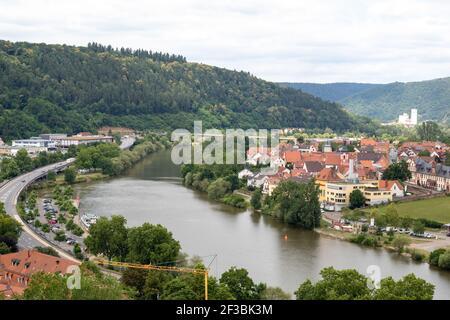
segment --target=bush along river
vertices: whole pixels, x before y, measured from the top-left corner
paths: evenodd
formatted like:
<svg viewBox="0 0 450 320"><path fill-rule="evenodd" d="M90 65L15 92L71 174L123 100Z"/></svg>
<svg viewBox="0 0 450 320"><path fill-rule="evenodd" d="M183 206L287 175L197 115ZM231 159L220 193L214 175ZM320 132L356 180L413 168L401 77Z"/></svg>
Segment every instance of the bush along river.
<svg viewBox="0 0 450 320"><path fill-rule="evenodd" d="M180 176L180 168L172 164L169 151L165 150L150 155L130 169L122 177L86 184L75 185L75 189L79 192L81 212L87 212L102 216L117 214L123 215L131 226L136 226L146 222L163 225L171 231L175 239L179 240L184 251L190 255L205 257L217 254L217 258L211 265L211 275L218 276L232 266L245 267L256 281L264 282L272 286L278 286L292 294L305 279L318 280L320 270L331 265L337 269L355 269L366 275L367 268L372 265L379 266L382 278L389 276L398 279L410 273L422 278L435 285L435 299L450 299L450 273L434 269L427 264L413 261L409 258L381 248L376 249L359 246L351 243L330 238L317 233L284 224L269 216L264 216L249 210L239 210L226 205L208 200L206 194L195 191L183 186ZM209 264L210 258L205 258L205 263Z"/></svg>

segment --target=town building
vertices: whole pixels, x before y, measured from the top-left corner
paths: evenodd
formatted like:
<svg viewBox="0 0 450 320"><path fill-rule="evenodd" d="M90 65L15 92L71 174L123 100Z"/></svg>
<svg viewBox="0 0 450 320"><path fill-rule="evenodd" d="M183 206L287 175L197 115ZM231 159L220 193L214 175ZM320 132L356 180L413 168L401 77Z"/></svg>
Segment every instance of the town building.
<svg viewBox="0 0 450 320"><path fill-rule="evenodd" d="M114 137L110 136L96 135L91 135L87 133L81 133L79 134L74 136L59 138L54 138L54 142L55 140L58 147L66 148L72 146L84 145L96 143L110 143L114 142Z"/></svg>
<svg viewBox="0 0 450 320"><path fill-rule="evenodd" d="M42 134L39 136L41 139L54 141L56 139L66 138L67 136L67 134L57 133L49 133L45 134Z"/></svg>
<svg viewBox="0 0 450 320"><path fill-rule="evenodd" d="M388 203L393 200L391 191L389 189L376 187L365 187L363 193L366 200L366 205L369 206L384 204Z"/></svg>
<svg viewBox="0 0 450 320"><path fill-rule="evenodd" d="M78 264L75 262L65 259L44 254L34 250L24 250L19 252L0 255L0 293L3 293L7 297L11 297L22 294L27 287L32 275L37 272L65 274L70 272L69 266L70 267Z"/></svg>
<svg viewBox="0 0 450 320"><path fill-rule="evenodd" d="M27 149L30 148L46 148L47 150L56 149L56 145L55 141L44 139L39 138L41 137L33 137L29 139L15 140L12 141L12 147L23 148Z"/></svg>
<svg viewBox="0 0 450 320"><path fill-rule="evenodd" d="M123 127L114 127L106 126L99 129L98 130L98 134L107 136L110 135L118 134L122 136L129 135L134 135L135 133L136 132L132 129Z"/></svg>
<svg viewBox="0 0 450 320"><path fill-rule="evenodd" d="M398 124L402 125L406 127L413 127L417 125L418 123L418 110L416 109L411 109L411 115L410 117L407 113L403 113L403 114L399 116L398 123Z"/></svg>
<svg viewBox="0 0 450 320"><path fill-rule="evenodd" d="M400 198L405 196L405 192L404 187L398 180L379 180L378 183L378 187L381 189L386 189L390 191L391 191L392 196L395 197Z"/></svg>
<svg viewBox="0 0 450 320"><path fill-rule="evenodd" d="M446 166L440 163L436 163L435 161L431 161L427 162L421 157L417 157L416 159L408 162L409 166L412 176L410 180L413 183L423 187L439 191L443 191L450 192L450 166Z"/></svg>

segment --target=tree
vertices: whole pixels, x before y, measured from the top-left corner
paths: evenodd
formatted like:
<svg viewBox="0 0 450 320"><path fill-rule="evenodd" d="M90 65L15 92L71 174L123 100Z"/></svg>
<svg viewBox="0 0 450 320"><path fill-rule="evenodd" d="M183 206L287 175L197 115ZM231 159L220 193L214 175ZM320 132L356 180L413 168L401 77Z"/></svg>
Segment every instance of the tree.
<svg viewBox="0 0 450 320"><path fill-rule="evenodd" d="M66 183L71 184L75 183L76 179L76 172L74 168L67 168L64 172L64 179Z"/></svg>
<svg viewBox="0 0 450 320"><path fill-rule="evenodd" d="M446 270L450 270L450 250L447 250L447 251L439 256L439 259L438 264L439 268L445 269Z"/></svg>
<svg viewBox="0 0 450 320"><path fill-rule="evenodd" d="M80 266L81 272L81 278L80 289L72 289L70 299L73 300L120 300L127 299L131 292L126 288L114 277L101 273L97 266L93 265L90 263L84 263Z"/></svg>
<svg viewBox="0 0 450 320"><path fill-rule="evenodd" d="M56 173L52 171L49 171L47 175L47 180L50 181L55 181L56 179Z"/></svg>
<svg viewBox="0 0 450 320"><path fill-rule="evenodd" d="M437 267L439 264L439 259L442 254L446 253L446 249L440 248L441 249L437 249L431 252L429 256L429 264Z"/></svg>
<svg viewBox="0 0 450 320"><path fill-rule="evenodd" d="M1 178L4 179L9 179L14 177L20 174L20 169L15 160L16 159L10 158L4 158L1 162Z"/></svg>
<svg viewBox="0 0 450 320"><path fill-rule="evenodd" d="M283 291L281 288L277 287L268 287L262 292L261 296L261 300L291 300L292 296L288 293Z"/></svg>
<svg viewBox="0 0 450 320"><path fill-rule="evenodd" d="M260 188L257 188L253 193L251 199L251 206L256 210L262 209L261 208L262 192Z"/></svg>
<svg viewBox="0 0 450 320"><path fill-rule="evenodd" d="M39 272L32 275L30 282L23 294L22 298L26 300L111 300L126 299L126 295L127 289L120 284L116 279L110 276L102 274L97 267L92 265L92 263L83 263L80 267L81 273L80 282L80 289L75 288L69 291L67 284L67 275L63 276L56 273L45 273Z"/></svg>
<svg viewBox="0 0 450 320"><path fill-rule="evenodd" d="M148 272L147 276L144 280L143 287L141 291L142 299L149 300L156 300L160 298L163 292L164 286L174 278L174 274L172 273L152 270Z"/></svg>
<svg viewBox="0 0 450 320"><path fill-rule="evenodd" d="M420 125L416 127L416 130L418 135L421 140L426 141L436 141L441 137L442 133L442 132L437 123L431 121L428 121L424 122Z"/></svg>
<svg viewBox="0 0 450 320"><path fill-rule="evenodd" d="M186 273L173 278L173 279L164 284L161 295L161 300L204 300L204 276L201 274L196 274ZM208 299L213 300L233 300L234 298L229 289L224 284L220 283L213 277L208 277ZM201 268L205 268L201 265L197 265L193 267L197 269Z"/></svg>
<svg viewBox="0 0 450 320"><path fill-rule="evenodd" d="M422 222L417 220L413 224L413 232L416 234L423 234L425 231L425 226Z"/></svg>
<svg viewBox="0 0 450 320"><path fill-rule="evenodd" d="M354 190L353 190L350 195L350 209L360 208L364 206L366 200L362 192L358 189Z"/></svg>
<svg viewBox="0 0 450 320"><path fill-rule="evenodd" d="M323 280L319 280L315 285L309 279L303 283L295 293L297 300L356 300L370 296L370 290L367 285L367 278L359 273L355 270L336 270L331 267L320 270L320 274Z"/></svg>
<svg viewBox="0 0 450 320"><path fill-rule="evenodd" d="M291 180L287 180L281 182L274 190L271 196L266 198L263 210L267 213L275 216L288 223L297 225L307 229L312 229L320 225L321 214L319 200L319 190L313 179L306 183L298 183Z"/></svg>
<svg viewBox="0 0 450 320"><path fill-rule="evenodd" d="M409 236L403 235L396 235L392 242L393 247L396 248L397 252L402 253L405 247L411 244L411 240Z"/></svg>
<svg viewBox="0 0 450 320"><path fill-rule="evenodd" d="M314 284L309 280L304 282L295 293L297 300L432 300L434 293L434 286L422 279L418 278L413 274L409 274L397 282L390 277L381 279L379 289L369 289L368 284L371 280L354 270L336 270L332 267L323 269L320 273L323 279Z"/></svg>
<svg viewBox="0 0 450 320"><path fill-rule="evenodd" d="M397 210L394 204L389 204L391 205L388 205L386 210L385 215L387 225L395 227L398 227L400 224L400 218Z"/></svg>
<svg viewBox="0 0 450 320"><path fill-rule="evenodd" d="M17 251L17 243L22 231L21 225L12 217L4 213L4 206L2 202L0 205L0 244L2 245L2 249L3 253L7 253Z"/></svg>
<svg viewBox="0 0 450 320"><path fill-rule="evenodd" d="M261 283L259 284L255 284L248 274L247 270L243 268L239 269L235 267L231 267L229 270L223 273L220 279L220 283L225 285L229 290L236 300L258 300L262 298L262 294L266 287L266 285Z"/></svg>
<svg viewBox="0 0 450 320"><path fill-rule="evenodd" d="M218 178L218 179L212 182L207 188L208 196L210 199L217 200L223 198L227 192L228 193L231 189L231 184L227 181L221 178Z"/></svg>
<svg viewBox="0 0 450 320"><path fill-rule="evenodd" d="M128 233L128 238L127 242L128 248L128 261L144 264L158 264L165 263L173 264L177 258L181 247L180 246L179 242L173 239L171 232L161 225L153 225L145 222L142 226L131 228Z"/></svg>
<svg viewBox="0 0 450 320"><path fill-rule="evenodd" d="M115 257L121 260L125 259L128 252L127 242L128 234L126 226L125 227L126 221L123 216L114 215L109 219L105 217L100 217L94 225L92 225L89 231L89 235L84 241L87 248L92 254L103 254L110 260Z"/></svg>
<svg viewBox="0 0 450 320"><path fill-rule="evenodd" d="M20 149L17 153L15 157L15 161L21 173L28 172L32 170L33 166L32 159L30 158L26 149Z"/></svg>
<svg viewBox="0 0 450 320"><path fill-rule="evenodd" d="M64 300L68 299L69 295L69 290L67 286L66 279L60 275L55 273L48 273L38 272L33 274L29 283L23 294L22 298L26 300Z"/></svg>
<svg viewBox="0 0 450 320"><path fill-rule="evenodd" d="M408 170L408 165L403 159L402 161L395 163L391 164L384 172L383 175L383 179L386 180L399 180L403 182L404 181L411 179L412 175L409 169Z"/></svg>
<svg viewBox="0 0 450 320"><path fill-rule="evenodd" d="M409 274L404 277L400 280L396 282L392 277L389 277L381 280L380 285L380 289L375 290L372 300L432 300L434 295L434 285L431 284L422 279L418 278L413 274Z"/></svg>

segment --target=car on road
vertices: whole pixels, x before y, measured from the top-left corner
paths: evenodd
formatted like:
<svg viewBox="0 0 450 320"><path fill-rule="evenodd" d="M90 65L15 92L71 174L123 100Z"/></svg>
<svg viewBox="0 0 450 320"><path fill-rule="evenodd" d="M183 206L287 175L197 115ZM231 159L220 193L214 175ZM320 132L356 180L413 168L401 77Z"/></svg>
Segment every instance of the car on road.
<svg viewBox="0 0 450 320"><path fill-rule="evenodd" d="M73 245L77 243L74 239L69 239L65 242L69 245Z"/></svg>
<svg viewBox="0 0 450 320"><path fill-rule="evenodd" d="M25 183L26 183L26 180L23 180L20 182Z"/></svg>

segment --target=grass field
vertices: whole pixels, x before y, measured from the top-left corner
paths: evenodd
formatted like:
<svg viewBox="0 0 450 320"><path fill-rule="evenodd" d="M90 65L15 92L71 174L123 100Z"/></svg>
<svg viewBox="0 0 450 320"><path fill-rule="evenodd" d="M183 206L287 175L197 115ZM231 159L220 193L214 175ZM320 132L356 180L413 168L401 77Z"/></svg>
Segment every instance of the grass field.
<svg viewBox="0 0 450 320"><path fill-rule="evenodd" d="M443 223L450 223L450 197L441 197L430 199L420 200L395 204L395 205L400 216L408 216L412 218L423 218ZM377 209L383 213L386 208L386 206L380 207Z"/></svg>

